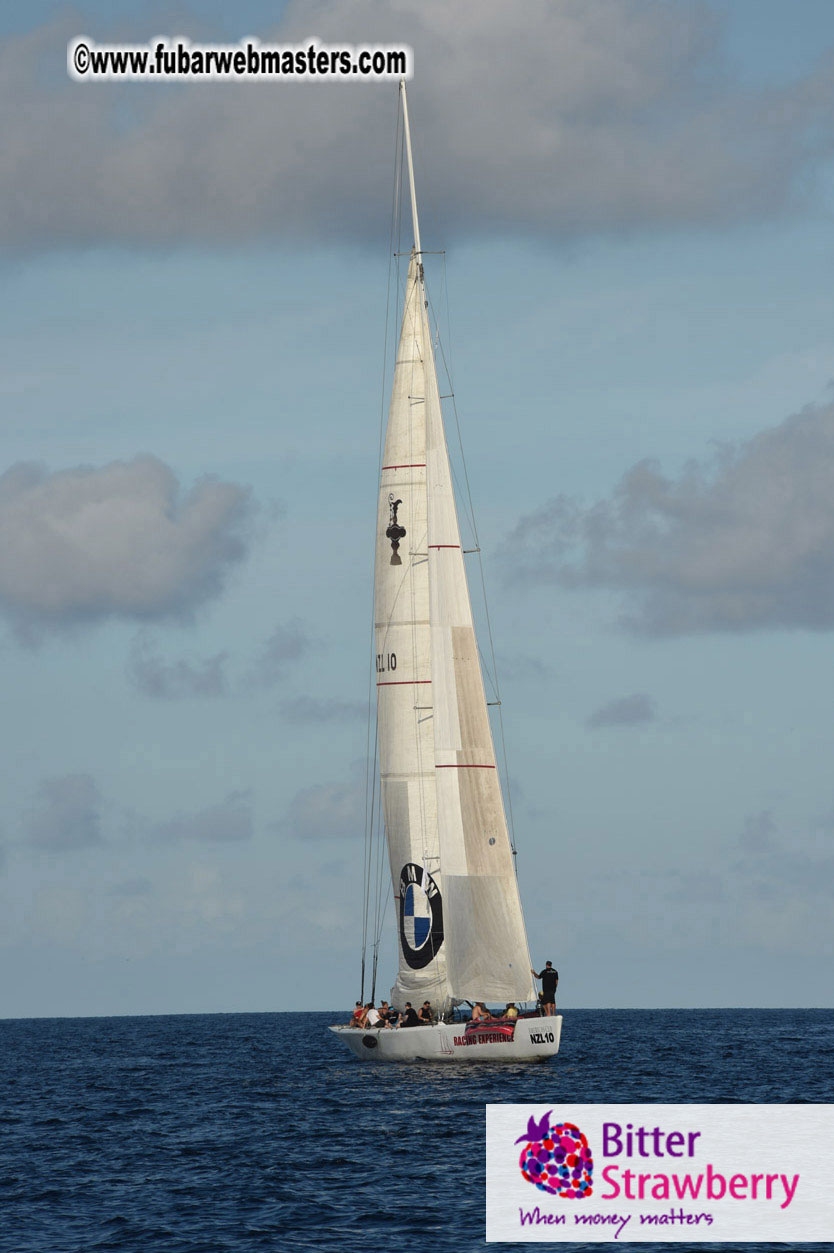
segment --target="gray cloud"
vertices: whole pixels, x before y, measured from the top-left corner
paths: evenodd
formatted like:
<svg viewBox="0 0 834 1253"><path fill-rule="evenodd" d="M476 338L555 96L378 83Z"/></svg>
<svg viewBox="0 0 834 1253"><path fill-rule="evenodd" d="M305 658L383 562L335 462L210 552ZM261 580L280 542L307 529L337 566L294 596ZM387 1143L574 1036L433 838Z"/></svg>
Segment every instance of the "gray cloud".
<svg viewBox="0 0 834 1253"><path fill-rule="evenodd" d="M178 814L169 821L159 824L153 828L153 837L165 842L175 842L189 840L207 843L224 843L244 841L252 837L253 823L250 792L246 791L234 791L217 804L196 812Z"/></svg>
<svg viewBox="0 0 834 1253"><path fill-rule="evenodd" d="M357 720L367 715L367 705L357 701L323 700L305 696L281 702L281 711L288 722L299 724L311 724Z"/></svg>
<svg viewBox="0 0 834 1253"><path fill-rule="evenodd" d="M143 630L133 641L126 666L128 677L140 691L151 698L169 700L222 697L233 691L246 693L272 687L285 679L295 663L305 656L312 646L312 638L301 620L295 619L277 625L246 670L230 680L226 673L230 656L225 650L205 658L190 657L167 660L160 655L151 636ZM288 721L299 723L325 722L357 717L365 708L358 703L338 701L328 702L305 696L282 701L281 709Z"/></svg>
<svg viewBox="0 0 834 1253"><path fill-rule="evenodd" d="M275 826L291 831L292 835L300 839L342 839L362 836L365 828L365 791L364 776L360 779L358 769L352 781L339 783L323 783L300 790L293 798L283 821Z"/></svg>
<svg viewBox="0 0 834 1253"><path fill-rule="evenodd" d="M294 662L298 661L308 652L312 645L312 639L305 625L298 619L294 619L289 622L277 625L257 656L248 676L248 680L251 685L260 688L271 686L283 680Z"/></svg>
<svg viewBox="0 0 834 1253"><path fill-rule="evenodd" d="M587 720L587 727L594 728L617 726L630 726L649 723L656 719L655 701L644 692L630 695L614 699L594 711Z"/></svg>
<svg viewBox="0 0 834 1253"><path fill-rule="evenodd" d="M726 900L726 891L725 884L719 876L709 871L670 871L661 876L667 885L664 894L668 900L686 905L705 906Z"/></svg>
<svg viewBox="0 0 834 1253"><path fill-rule="evenodd" d="M777 828L770 810L748 815L745 820L742 832L738 841L740 849L746 854L758 855L771 853L775 850L774 837Z"/></svg>
<svg viewBox="0 0 834 1253"><path fill-rule="evenodd" d="M781 835L770 811L761 811L747 816L736 844L737 857L730 868L742 885L744 893L764 902L780 905L793 900L800 901L806 908L810 898L822 897L822 906L830 916L832 894L834 890L834 855L831 850L830 835L821 840L801 830L794 830L785 835Z"/></svg>
<svg viewBox="0 0 834 1253"><path fill-rule="evenodd" d="M417 73L411 97L421 191L433 210L434 230L444 244L465 222L467 234L512 230L548 236L757 218L782 212L813 192L814 178L832 146L830 57L799 81L766 89L732 84L721 52L717 19L705 3L671 7L657 0L529 0L522 15L499 0L407 0L393 7L384 0L294 0L265 40L308 40L313 32L325 42L408 42L415 49ZM113 242L151 245L275 238L377 238L385 228L394 126L393 85L208 85L159 88L69 82L64 69L66 41L79 33L74 17L4 41L0 110L16 121L0 139L0 241L31 248ZM156 19L134 19L130 36L140 41L158 34Z"/></svg>
<svg viewBox="0 0 834 1253"><path fill-rule="evenodd" d="M505 560L513 578L533 582L555 581L566 587L608 588L623 592L627 604L623 624L640 633L668 636L700 632L783 628L834 629L834 405L807 409L736 447L720 446L708 464L690 463L676 480L664 476L655 463L643 461L626 473L609 498L586 508L562 496L521 521L505 546Z"/></svg>
<svg viewBox="0 0 834 1253"><path fill-rule="evenodd" d="M36 464L17 464L0 477L0 607L22 639L35 640L40 634L113 617L141 620L172 618L188 619L199 605L219 592L230 567L242 558L246 549L242 533L249 493L238 485L203 479L184 495L173 472L158 459L143 455L129 462L115 462L99 468L80 467L51 474Z"/></svg>
<svg viewBox="0 0 834 1253"><path fill-rule="evenodd" d="M499 680L530 681L538 683L552 675L553 669L549 664L538 657L533 657L520 653L499 653L496 657L497 669Z"/></svg>
<svg viewBox="0 0 834 1253"><path fill-rule="evenodd" d="M35 847L60 852L102 844L101 825L101 795L92 777L87 774L72 774L45 779L39 788L39 801L26 817L24 825L29 842Z"/></svg>
<svg viewBox="0 0 834 1253"><path fill-rule="evenodd" d="M146 636L140 635L133 644L127 666L128 676L140 691L153 698L169 700L185 698L202 698L226 695L227 685L225 669L228 654L224 651L207 658L190 660L182 658L168 663L159 656Z"/></svg>
<svg viewBox="0 0 834 1253"><path fill-rule="evenodd" d="M828 924L826 943L830 941L831 900L834 893L834 859L830 831L810 830L799 824L788 830L781 829L770 809L747 814L740 830L718 854L702 850L702 865L697 868L655 868L659 891L667 900L700 910L727 903L736 912L762 907L764 916L775 923L775 912L788 919L804 933L819 928L822 934ZM721 917L730 917L723 908Z"/></svg>
<svg viewBox="0 0 834 1253"><path fill-rule="evenodd" d="M115 883L109 890L110 895L127 898L150 895L154 887L149 879L142 877L137 877Z"/></svg>

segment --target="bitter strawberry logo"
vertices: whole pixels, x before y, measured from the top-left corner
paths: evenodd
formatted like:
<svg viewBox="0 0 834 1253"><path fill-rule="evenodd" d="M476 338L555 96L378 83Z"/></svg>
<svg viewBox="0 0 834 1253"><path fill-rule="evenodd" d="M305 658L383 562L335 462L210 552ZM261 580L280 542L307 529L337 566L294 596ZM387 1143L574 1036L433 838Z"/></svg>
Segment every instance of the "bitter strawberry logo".
<svg viewBox="0 0 834 1253"><path fill-rule="evenodd" d="M530 1115L526 1133L519 1137L515 1143L524 1142L519 1162L523 1177L538 1188L553 1195L577 1199L592 1196L593 1164L592 1153L586 1137L574 1124L562 1122L550 1125L551 1110L538 1122Z"/></svg>

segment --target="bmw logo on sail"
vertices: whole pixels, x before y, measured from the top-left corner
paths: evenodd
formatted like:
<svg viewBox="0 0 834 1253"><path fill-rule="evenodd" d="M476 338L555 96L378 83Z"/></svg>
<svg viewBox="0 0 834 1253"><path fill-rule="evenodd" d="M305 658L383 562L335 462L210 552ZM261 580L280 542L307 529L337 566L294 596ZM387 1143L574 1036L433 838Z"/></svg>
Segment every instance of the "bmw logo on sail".
<svg viewBox="0 0 834 1253"><path fill-rule="evenodd" d="M443 926L441 893L429 872L417 864L407 863L400 872L399 897L400 902L399 923L402 951L409 966L416 970L425 967L435 956L443 941Z"/></svg>

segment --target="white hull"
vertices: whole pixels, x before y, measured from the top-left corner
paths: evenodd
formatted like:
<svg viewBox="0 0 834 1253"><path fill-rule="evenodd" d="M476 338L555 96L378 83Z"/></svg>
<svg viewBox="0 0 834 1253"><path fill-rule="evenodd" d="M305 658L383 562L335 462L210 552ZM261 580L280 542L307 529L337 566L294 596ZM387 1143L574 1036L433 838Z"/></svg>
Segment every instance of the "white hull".
<svg viewBox="0 0 834 1253"><path fill-rule="evenodd" d="M558 1052L562 1022L561 1015L517 1020L513 1039L503 1038L474 1042L466 1038L465 1023L441 1023L434 1026L364 1030L347 1026L334 1026L330 1028L360 1060L383 1062L412 1061L471 1062L543 1062Z"/></svg>

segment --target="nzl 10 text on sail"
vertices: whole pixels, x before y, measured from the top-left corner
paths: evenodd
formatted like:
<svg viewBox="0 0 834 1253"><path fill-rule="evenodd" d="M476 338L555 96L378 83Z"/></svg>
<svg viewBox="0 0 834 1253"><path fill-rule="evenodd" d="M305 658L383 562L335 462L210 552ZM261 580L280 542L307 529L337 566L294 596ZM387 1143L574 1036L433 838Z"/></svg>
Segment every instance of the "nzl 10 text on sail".
<svg viewBox="0 0 834 1253"><path fill-rule="evenodd" d="M682 1173L661 1171L649 1172L626 1168L617 1163L605 1166L600 1175L608 1189L599 1191L600 1200L613 1200L620 1197L630 1200L689 1200L716 1201L724 1199L741 1200L779 1200L782 1210L790 1205L796 1193L800 1177L798 1173L791 1176L781 1173L720 1172L709 1162L703 1171ZM660 1128L633 1127L629 1122L624 1128L616 1122L603 1122L602 1127L602 1158L625 1156L630 1161L635 1156L648 1159L694 1157L701 1132L664 1131Z"/></svg>

